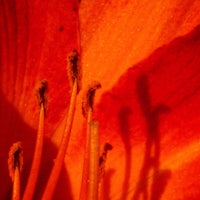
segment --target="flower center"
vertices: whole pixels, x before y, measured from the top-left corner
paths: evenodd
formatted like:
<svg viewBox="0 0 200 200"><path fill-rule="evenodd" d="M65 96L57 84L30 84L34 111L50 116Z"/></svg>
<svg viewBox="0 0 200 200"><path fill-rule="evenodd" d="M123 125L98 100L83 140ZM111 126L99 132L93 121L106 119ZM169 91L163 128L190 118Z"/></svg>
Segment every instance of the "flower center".
<svg viewBox="0 0 200 200"><path fill-rule="evenodd" d="M99 149L98 121L93 121L92 117L94 98L96 89L100 88L102 84L95 82L90 85L83 99L82 107L83 115L86 119L87 124L86 133L86 141L84 159L82 178L80 193L80 200L88 199L91 200L98 199L100 191L100 182L105 169L105 164L108 150L112 149L112 146L108 143L104 145L103 151L100 156ZM67 66L68 74L72 89L68 113L62 138L58 153L44 191L42 198L44 200L49 200L53 198L54 192L62 169L70 138L76 103L76 98L81 88L81 77L79 59L79 53L75 50L72 51L67 58ZM44 126L45 112L47 108L47 80L41 81L37 90L38 102L40 108L38 129L37 133L37 137L33 159L29 177L23 197L23 200L29 200L33 198L41 163L44 138ZM13 183L13 200L20 200L20 174L22 165L21 144L16 142L11 149L9 155L8 165L10 172Z"/></svg>

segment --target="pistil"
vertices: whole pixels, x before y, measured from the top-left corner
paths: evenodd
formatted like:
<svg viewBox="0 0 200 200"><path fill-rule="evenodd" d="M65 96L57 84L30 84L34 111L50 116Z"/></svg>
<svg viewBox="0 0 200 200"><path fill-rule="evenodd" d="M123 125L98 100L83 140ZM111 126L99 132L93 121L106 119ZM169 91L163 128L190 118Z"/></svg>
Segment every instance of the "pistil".
<svg viewBox="0 0 200 200"><path fill-rule="evenodd" d="M41 162L42 157L42 153L44 137L44 117L46 109L47 99L46 101L47 82L48 81L42 80L39 85L37 92L38 99L40 110L39 118L39 122L37 136L36 144L34 154L33 160L31 168L30 173L26 187L23 198L23 200L28 200L32 199L34 192L38 176Z"/></svg>
<svg viewBox="0 0 200 200"><path fill-rule="evenodd" d="M44 192L42 198L44 200L51 200L53 196L58 180L60 175L67 149L69 141L71 135L71 131L74 115L77 95L81 87L80 80L80 76L79 55L77 51L73 50L69 55L67 60L68 64L68 70L69 78L71 82L72 86L72 91L71 95L69 108L66 122L63 135L58 153L53 167Z"/></svg>
<svg viewBox="0 0 200 200"><path fill-rule="evenodd" d="M98 195L99 177L99 143L98 126L98 122L96 121L92 121L90 124L91 133L90 138L90 151L89 168L89 190L88 199L91 200L96 200L98 199Z"/></svg>
<svg viewBox="0 0 200 200"><path fill-rule="evenodd" d="M11 178L13 182L13 189L12 196L12 200L20 200L20 175L22 168L23 163L22 150L21 142L16 142L18 143L14 143L10 149L9 153L8 164L9 173Z"/></svg>
<svg viewBox="0 0 200 200"><path fill-rule="evenodd" d="M84 158L83 171L82 176L82 180L80 194L79 198L80 200L84 200L88 198L88 193L89 175L89 163L90 149L90 145L91 125L93 109L94 99L95 94L96 90L100 88L101 86L102 85L98 82L93 82L88 88L88 89L85 95L84 96L82 104L82 111L83 115L86 119L87 123L86 132L86 140Z"/></svg>

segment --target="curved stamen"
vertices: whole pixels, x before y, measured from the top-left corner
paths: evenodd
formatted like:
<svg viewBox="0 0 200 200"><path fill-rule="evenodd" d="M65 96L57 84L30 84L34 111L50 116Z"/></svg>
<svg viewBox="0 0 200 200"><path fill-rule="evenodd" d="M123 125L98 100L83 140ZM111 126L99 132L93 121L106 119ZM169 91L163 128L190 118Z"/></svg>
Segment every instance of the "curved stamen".
<svg viewBox="0 0 200 200"><path fill-rule="evenodd" d="M78 57L79 59L77 52L74 50L69 54L68 59L68 66L70 67L69 72L69 77L71 80L73 85L68 114L62 139L58 153L53 167L44 192L42 198L44 200L51 200L53 196L61 171L66 153L69 141L71 134L71 130L74 116L76 101L77 94L80 88L79 81L80 76L79 73L79 66L75 66L78 65Z"/></svg>
<svg viewBox="0 0 200 200"><path fill-rule="evenodd" d="M46 80L42 80L37 90L37 94L40 108L39 121L37 136L36 144L34 154L34 156L27 185L23 196L23 200L28 200L32 199L36 185L37 180L39 172L42 156L43 143L44 139L44 118L46 107L47 99L46 101L47 82Z"/></svg>
<svg viewBox="0 0 200 200"><path fill-rule="evenodd" d="M105 173L106 163L108 151L112 150L113 148L113 146L109 143L105 143L102 150L101 151L99 159L99 199L104 199L103 190L104 190L103 187L104 189L103 182L103 178Z"/></svg>

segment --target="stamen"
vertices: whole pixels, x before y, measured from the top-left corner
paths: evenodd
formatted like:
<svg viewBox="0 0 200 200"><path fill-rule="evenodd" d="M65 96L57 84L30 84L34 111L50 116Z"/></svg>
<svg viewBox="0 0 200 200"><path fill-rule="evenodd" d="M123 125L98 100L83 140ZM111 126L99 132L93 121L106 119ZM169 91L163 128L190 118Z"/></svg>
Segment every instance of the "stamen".
<svg viewBox="0 0 200 200"><path fill-rule="evenodd" d="M64 161L69 141L71 134L71 130L74 116L76 100L77 95L78 91L80 88L80 79L78 63L78 52L74 49L71 54L68 57L68 66L70 66L70 71L69 75L71 80L73 84L72 93L71 95L69 109L64 131L58 153L53 167L44 192L43 195L42 199L45 200L51 200L53 196L60 174Z"/></svg>
<svg viewBox="0 0 200 200"><path fill-rule="evenodd" d="M47 86L47 82L46 80L42 80L39 85L37 91L38 100L40 108L39 120L37 136L36 144L34 154L33 160L31 168L30 173L23 198L23 200L28 200L32 199L36 184L36 183L38 176L41 162L43 145L44 137L44 116L46 109L46 105L47 101L46 96Z"/></svg>
<svg viewBox="0 0 200 200"><path fill-rule="evenodd" d="M105 143L100 157L99 158L99 199L104 199L103 192L103 177L105 173L105 168L107 157L108 151L112 150L113 148L113 146L111 144L107 143Z"/></svg>
<svg viewBox="0 0 200 200"><path fill-rule="evenodd" d="M94 121L93 120L90 124L91 131L90 140L90 155L89 172L89 192L88 199L91 200L97 200L98 198L98 193L99 175L99 144L98 127L98 122Z"/></svg>
<svg viewBox="0 0 200 200"><path fill-rule="evenodd" d="M99 158L99 181L102 179L105 172L105 167L107 156L108 151L112 150L113 148L113 146L109 143L105 143L103 149L103 150L100 157Z"/></svg>
<svg viewBox="0 0 200 200"><path fill-rule="evenodd" d="M22 168L23 164L22 147L21 142L16 142L18 143L14 143L10 149L9 153L8 164L9 174L13 182L13 189L12 200L19 200L20 198L20 175Z"/></svg>
<svg viewBox="0 0 200 200"><path fill-rule="evenodd" d="M94 82L89 86L87 91L85 95L84 96L82 104L82 112L85 118L86 116L87 120L86 137L85 151L84 158L83 170L81 187L79 199L82 200L87 199L88 197L88 190L89 172L89 158L90 150L89 152L90 146L90 124L92 120L92 116L94 99L96 89L100 88L101 86L102 85L98 82Z"/></svg>

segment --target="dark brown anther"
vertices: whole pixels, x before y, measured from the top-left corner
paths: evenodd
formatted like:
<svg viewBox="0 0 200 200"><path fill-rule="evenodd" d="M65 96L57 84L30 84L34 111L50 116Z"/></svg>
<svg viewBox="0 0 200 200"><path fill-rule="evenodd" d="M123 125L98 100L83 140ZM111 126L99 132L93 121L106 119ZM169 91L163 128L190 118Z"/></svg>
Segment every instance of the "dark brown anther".
<svg viewBox="0 0 200 200"><path fill-rule="evenodd" d="M23 157L22 153L23 154L21 142L17 142L13 144L10 149L9 153L8 164L9 174L12 180L14 180L14 177L15 169L18 168L20 172L22 170L23 162Z"/></svg>
<svg viewBox="0 0 200 200"><path fill-rule="evenodd" d="M14 168L18 167L19 169L20 167L20 154L22 150L23 149L19 148L14 152L13 157L14 155Z"/></svg>
<svg viewBox="0 0 200 200"><path fill-rule="evenodd" d="M72 86L73 85L76 78L77 81L77 86L78 84L77 93L80 91L81 87L81 72L80 61L80 57L78 51L74 49L75 50L73 50L68 54L67 59L67 67L68 75Z"/></svg>
<svg viewBox="0 0 200 200"><path fill-rule="evenodd" d="M104 146L104 151L107 152L108 150L112 150L113 148L113 146L109 143L105 143Z"/></svg>
<svg viewBox="0 0 200 200"><path fill-rule="evenodd" d="M94 82L90 85L89 86L87 91L85 95L84 96L82 103L82 113L84 117L86 117L88 112L88 110L90 107L93 112L93 110L94 98L96 90L100 88L101 88L101 84L100 83L95 81L96 82Z"/></svg>
<svg viewBox="0 0 200 200"><path fill-rule="evenodd" d="M103 150L99 158L99 180L102 178L105 172L105 167L107 156L108 151L112 150L113 148L113 146L109 143L105 143L103 149Z"/></svg>
<svg viewBox="0 0 200 200"><path fill-rule="evenodd" d="M44 109L44 111L46 111L47 103L47 94L48 84L47 80L41 80L38 85L37 88L37 93L38 103L41 108L41 105L43 105Z"/></svg>

